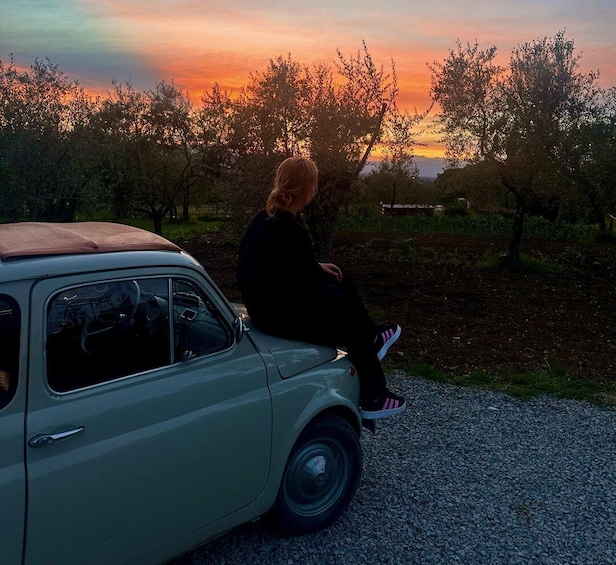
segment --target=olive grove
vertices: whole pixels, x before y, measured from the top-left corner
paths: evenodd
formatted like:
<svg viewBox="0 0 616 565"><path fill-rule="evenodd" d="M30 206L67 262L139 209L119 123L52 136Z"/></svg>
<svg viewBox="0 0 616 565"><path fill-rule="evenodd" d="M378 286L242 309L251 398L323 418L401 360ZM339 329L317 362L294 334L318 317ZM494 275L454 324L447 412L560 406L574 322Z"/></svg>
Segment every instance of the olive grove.
<svg viewBox="0 0 616 565"><path fill-rule="evenodd" d="M18 69L12 60L0 63L0 198L2 222L24 219L58 221L103 217L118 220L132 216L148 217L157 233L162 233L164 218L180 216L186 222L201 203L211 205L229 219L221 229L235 243L256 210L264 205L277 165L289 155L304 155L318 163L319 192L304 214L321 261L329 258L335 222L354 189L365 184L355 182L369 159L379 162L372 180L384 202L395 204L400 193L407 194L418 178L413 149L420 144L418 126L433 107L414 113L398 109L399 84L393 60L388 69L375 63L364 42L360 50L348 57L338 51L335 60L307 67L288 55L272 59L264 70L252 72L239 93L226 92L217 84L202 94L200 105L172 81L161 81L151 90L139 91L130 83L114 82L106 96L90 96L49 60L36 60L29 69ZM440 178L450 192L476 199L503 191L513 198L515 216L508 261L514 266L518 260L525 214L539 207L597 223L606 234L606 213L616 209L614 158L616 143L616 88L605 91L597 86L598 73L581 73L572 42L560 31L556 36L522 44L513 50L508 67L495 64L496 50L458 42L443 61L432 63L431 97L438 110L435 119L447 149L448 170Z"/></svg>
<svg viewBox="0 0 616 565"><path fill-rule="evenodd" d="M152 91L137 91L131 83L112 82L112 91L105 97L89 98L78 84L69 80L52 62L37 60L27 71L17 70L13 63L0 64L0 150L0 194L7 219L27 218L67 221L105 211L117 219L136 213L152 219L155 232L162 233L162 219L181 208L183 218L188 219L192 202L219 202L229 217L228 230L239 232L256 209L264 204L277 165L287 156L299 154L315 159L320 172L318 197L304 215L312 231L318 253L324 260L329 255L334 224L342 203L377 144L392 138L398 146L397 163L403 154L407 162L412 161L412 129L420 117L399 112L396 105L398 90L393 60L390 73L375 65L365 43L356 54L346 58L340 51L332 64L321 63L311 68L285 56L272 59L265 71L252 73L247 84L235 98L216 85L203 94L201 107L195 109L188 95L171 82L160 81Z"/></svg>

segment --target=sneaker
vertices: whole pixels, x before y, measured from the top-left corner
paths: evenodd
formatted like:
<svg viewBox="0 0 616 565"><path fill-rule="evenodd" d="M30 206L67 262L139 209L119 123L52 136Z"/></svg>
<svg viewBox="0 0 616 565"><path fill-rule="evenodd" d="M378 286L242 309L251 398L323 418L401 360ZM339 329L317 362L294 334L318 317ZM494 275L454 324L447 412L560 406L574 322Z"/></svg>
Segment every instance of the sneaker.
<svg viewBox="0 0 616 565"><path fill-rule="evenodd" d="M388 350L391 346L401 336L401 327L396 324L380 327L375 338L375 342L377 349L377 356L380 362L384 358Z"/></svg>
<svg viewBox="0 0 616 565"><path fill-rule="evenodd" d="M363 419L372 420L385 418L402 412L406 407L406 402L404 398L395 394L390 391L386 391L385 396L381 399L363 404L360 408L360 414Z"/></svg>

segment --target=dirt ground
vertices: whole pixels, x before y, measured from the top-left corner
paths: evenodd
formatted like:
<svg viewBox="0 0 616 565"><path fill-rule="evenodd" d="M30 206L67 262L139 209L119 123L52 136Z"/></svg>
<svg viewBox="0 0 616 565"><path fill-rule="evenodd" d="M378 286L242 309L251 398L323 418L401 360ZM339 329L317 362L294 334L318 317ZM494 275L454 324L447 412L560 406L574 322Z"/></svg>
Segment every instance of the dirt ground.
<svg viewBox="0 0 616 565"><path fill-rule="evenodd" d="M571 376L616 381L616 245L603 244L579 245L563 242L522 240L522 253L561 267L560 273L518 273L477 267L477 261L507 250L508 240L438 234L380 233L340 233L335 236L332 261L344 266L354 279L369 309L380 322L397 321L403 328L402 336L387 356L388 366L403 368L409 363L426 364L449 374L464 374L475 370L497 373L509 371L566 370ZM240 301L235 282L236 248L217 245L215 236L182 243L183 247L201 261L229 299Z"/></svg>

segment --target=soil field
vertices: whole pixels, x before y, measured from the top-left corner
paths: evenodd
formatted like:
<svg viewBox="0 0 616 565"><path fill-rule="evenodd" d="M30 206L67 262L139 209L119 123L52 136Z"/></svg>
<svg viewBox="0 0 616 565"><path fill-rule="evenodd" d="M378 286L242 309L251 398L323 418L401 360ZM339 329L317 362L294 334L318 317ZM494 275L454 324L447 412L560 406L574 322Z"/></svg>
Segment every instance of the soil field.
<svg viewBox="0 0 616 565"><path fill-rule="evenodd" d="M602 244L581 245L543 240L522 240L522 253L560 267L559 273L521 273L478 267L479 260L507 249L508 240L443 234L375 233L346 233L336 234L332 256L333 262L344 265L357 284L368 308L379 322L396 321L403 327L402 336L387 356L387 367L404 368L410 363L429 365L447 374L467 374L474 370L500 374L507 372L566 371L570 376L616 382L616 245ZM215 235L182 243L183 247L201 261L229 299L240 301L235 282L236 248L217 245Z"/></svg>

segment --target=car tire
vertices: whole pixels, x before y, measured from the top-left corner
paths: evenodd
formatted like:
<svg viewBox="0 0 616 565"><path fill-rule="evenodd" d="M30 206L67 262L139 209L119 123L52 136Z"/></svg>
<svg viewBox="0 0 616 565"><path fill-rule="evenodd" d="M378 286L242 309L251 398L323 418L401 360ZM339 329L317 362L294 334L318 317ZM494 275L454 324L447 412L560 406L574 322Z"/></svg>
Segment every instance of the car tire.
<svg viewBox="0 0 616 565"><path fill-rule="evenodd" d="M349 423L339 417L329 416L314 421L303 431L293 448L288 459L276 501L270 513L276 526L287 533L298 535L321 529L334 522L346 509L352 500L360 481L363 463L363 454L358 435Z"/></svg>

